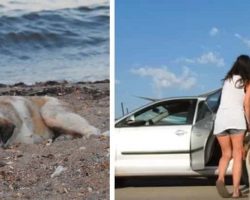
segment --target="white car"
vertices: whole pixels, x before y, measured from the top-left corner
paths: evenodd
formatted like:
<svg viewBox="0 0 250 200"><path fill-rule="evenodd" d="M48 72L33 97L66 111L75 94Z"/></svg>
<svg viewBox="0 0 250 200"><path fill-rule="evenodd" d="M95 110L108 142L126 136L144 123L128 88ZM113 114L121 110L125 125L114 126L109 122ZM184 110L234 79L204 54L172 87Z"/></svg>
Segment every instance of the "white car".
<svg viewBox="0 0 250 200"><path fill-rule="evenodd" d="M221 151L218 143L212 132L215 115L219 105L221 93L221 89L202 95L189 97L171 98L155 101L130 113L115 122L115 148L116 152L115 159L115 177L128 176L146 176L169 175L213 175L217 174L218 163L221 155ZM232 162L231 160L226 174L231 174L232 170Z"/></svg>

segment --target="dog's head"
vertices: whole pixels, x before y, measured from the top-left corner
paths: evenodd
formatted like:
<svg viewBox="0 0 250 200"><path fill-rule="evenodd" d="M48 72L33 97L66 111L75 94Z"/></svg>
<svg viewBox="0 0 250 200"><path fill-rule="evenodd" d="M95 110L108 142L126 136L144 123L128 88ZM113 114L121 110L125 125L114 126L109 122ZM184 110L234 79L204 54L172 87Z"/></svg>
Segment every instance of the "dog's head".
<svg viewBox="0 0 250 200"><path fill-rule="evenodd" d="M0 119L0 146L6 146L6 144L13 134L14 133L15 125L9 121L4 119Z"/></svg>

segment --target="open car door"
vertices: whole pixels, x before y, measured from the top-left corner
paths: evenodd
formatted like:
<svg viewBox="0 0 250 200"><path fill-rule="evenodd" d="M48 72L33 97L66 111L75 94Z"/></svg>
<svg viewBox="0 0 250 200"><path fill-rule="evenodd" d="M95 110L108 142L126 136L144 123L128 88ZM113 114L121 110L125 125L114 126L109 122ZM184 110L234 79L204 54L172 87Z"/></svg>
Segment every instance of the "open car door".
<svg viewBox="0 0 250 200"><path fill-rule="evenodd" d="M205 101L200 101L198 105L198 109L195 122L192 129L191 136L190 154L191 158L190 157L191 163L191 168L194 170L201 170L205 168L205 165L208 160L208 159L210 152L206 152L206 148L209 138L212 137L212 131L213 131L215 115L217 111L220 102L221 90L222 89L220 89L213 92L208 95Z"/></svg>

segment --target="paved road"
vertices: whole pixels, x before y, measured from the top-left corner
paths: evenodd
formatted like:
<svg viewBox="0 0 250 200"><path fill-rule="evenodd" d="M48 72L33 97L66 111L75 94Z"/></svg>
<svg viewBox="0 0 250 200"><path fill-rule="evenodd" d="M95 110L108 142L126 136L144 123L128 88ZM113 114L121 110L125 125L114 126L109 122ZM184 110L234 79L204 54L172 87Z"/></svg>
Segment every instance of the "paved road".
<svg viewBox="0 0 250 200"><path fill-rule="evenodd" d="M193 178L173 177L171 178L168 177L164 178L143 178L139 179L119 180L116 183L115 196L115 200L169 200L210 200L223 199L217 193L216 189L214 185L216 179L197 178ZM245 186L242 185L241 187L243 194L248 195L249 189ZM230 180L227 180L228 188L232 192L232 186ZM240 199L244 200L249 200L249 197L241 198Z"/></svg>

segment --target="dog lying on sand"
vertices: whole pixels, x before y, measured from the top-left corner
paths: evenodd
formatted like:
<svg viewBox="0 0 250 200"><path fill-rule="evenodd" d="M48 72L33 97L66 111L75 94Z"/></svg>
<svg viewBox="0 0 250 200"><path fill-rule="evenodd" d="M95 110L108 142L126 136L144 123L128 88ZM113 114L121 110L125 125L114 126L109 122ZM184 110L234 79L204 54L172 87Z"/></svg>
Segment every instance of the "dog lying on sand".
<svg viewBox="0 0 250 200"><path fill-rule="evenodd" d="M85 136L96 135L100 133L98 129L90 125L87 120L79 115L74 113L66 103L59 100L57 98L44 96L42 97L32 97L10 96L0 96L0 145L5 148L12 144L19 143L25 143L29 144L38 143L48 139L53 139L62 134L65 134L71 137L80 137Z"/></svg>

